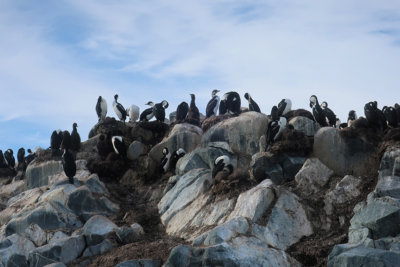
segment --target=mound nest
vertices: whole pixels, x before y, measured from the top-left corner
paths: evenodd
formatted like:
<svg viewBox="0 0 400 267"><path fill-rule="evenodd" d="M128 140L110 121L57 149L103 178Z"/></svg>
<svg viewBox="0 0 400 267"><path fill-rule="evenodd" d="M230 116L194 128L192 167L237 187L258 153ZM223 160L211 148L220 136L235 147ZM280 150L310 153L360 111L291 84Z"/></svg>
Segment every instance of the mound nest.
<svg viewBox="0 0 400 267"><path fill-rule="evenodd" d="M361 128L355 127L351 126L353 127L348 127L343 129L339 131L339 135L344 138L359 138L363 140L365 142L377 147L382 140L382 133L371 128Z"/></svg>
<svg viewBox="0 0 400 267"><path fill-rule="evenodd" d="M212 199L221 198L226 198L230 199L233 198L237 198L241 193L250 189L254 187L257 183L251 179L249 173L238 169L237 168L234 172L224 179L219 179L218 175L214 178L213 183L211 187L210 194L213 196Z"/></svg>
<svg viewBox="0 0 400 267"><path fill-rule="evenodd" d="M291 155L307 156L312 153L313 149L314 138L306 136L303 132L295 130L285 128L282 133L281 139L274 143L270 148L269 152L274 155L280 155L285 153Z"/></svg>
<svg viewBox="0 0 400 267"><path fill-rule="evenodd" d="M202 122L201 127L204 133L210 129L213 126L220 122L230 118L235 117L235 115L225 114L224 115L214 116L212 116L206 119Z"/></svg>

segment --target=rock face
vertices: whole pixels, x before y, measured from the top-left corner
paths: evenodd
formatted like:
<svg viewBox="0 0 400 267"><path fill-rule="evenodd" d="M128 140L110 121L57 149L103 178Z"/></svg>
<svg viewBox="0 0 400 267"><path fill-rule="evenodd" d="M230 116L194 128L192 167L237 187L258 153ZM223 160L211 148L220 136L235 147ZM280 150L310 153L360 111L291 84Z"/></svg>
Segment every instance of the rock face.
<svg viewBox="0 0 400 267"><path fill-rule="evenodd" d="M247 154L251 156L259 151L259 140L262 135L266 133L269 120L265 114L254 112L245 112L236 117L225 120L211 127L201 138L201 147L212 147L215 142L224 142L228 143L230 150L236 154Z"/></svg>
<svg viewBox="0 0 400 267"><path fill-rule="evenodd" d="M27 188L30 189L37 187L43 186L49 184L49 176L57 174L63 172L63 168L61 162L59 161L50 161L38 164L32 163L27 167L26 174Z"/></svg>
<svg viewBox="0 0 400 267"><path fill-rule="evenodd" d="M302 132L307 136L314 136L316 132L320 129L320 126L314 121L306 117L300 116L296 116L298 117L294 117L287 123L294 127L294 129Z"/></svg>
<svg viewBox="0 0 400 267"><path fill-rule="evenodd" d="M14 261L23 262L25 257L25 263L29 253L29 252L35 248L35 245L31 241L24 237L17 234L15 234L6 238L0 242L0 265L1 263L5 266L9 266L7 264Z"/></svg>
<svg viewBox="0 0 400 267"><path fill-rule="evenodd" d="M357 137L351 138L341 136L336 128L328 127L323 127L314 135L314 155L337 174L343 176L347 174L359 175L368 174L369 170L365 166L371 165L372 157L375 152L375 146L366 142L362 139Z"/></svg>

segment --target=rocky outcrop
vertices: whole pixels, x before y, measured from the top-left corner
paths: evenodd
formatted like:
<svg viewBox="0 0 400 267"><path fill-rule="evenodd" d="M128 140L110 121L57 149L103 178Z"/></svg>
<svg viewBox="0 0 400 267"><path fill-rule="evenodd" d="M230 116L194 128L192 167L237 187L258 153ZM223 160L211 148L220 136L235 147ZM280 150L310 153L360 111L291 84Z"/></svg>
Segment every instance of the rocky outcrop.
<svg viewBox="0 0 400 267"><path fill-rule="evenodd" d="M320 128L319 124L312 120L306 117L300 116L296 116L298 117L294 117L287 123L294 127L294 129L302 132L307 136L314 136L315 134Z"/></svg>

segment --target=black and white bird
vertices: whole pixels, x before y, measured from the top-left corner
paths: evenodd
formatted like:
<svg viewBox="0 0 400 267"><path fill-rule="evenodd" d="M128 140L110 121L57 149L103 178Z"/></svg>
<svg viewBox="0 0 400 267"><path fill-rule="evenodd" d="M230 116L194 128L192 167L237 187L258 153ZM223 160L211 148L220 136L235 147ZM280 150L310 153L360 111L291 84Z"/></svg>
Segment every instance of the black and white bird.
<svg viewBox="0 0 400 267"><path fill-rule="evenodd" d="M51 136L50 145L51 151L52 149L52 154L55 155L59 150L62 142L63 136L61 130L54 130Z"/></svg>
<svg viewBox="0 0 400 267"><path fill-rule="evenodd" d="M69 132L69 131L66 130L62 132L62 136L61 149L70 149L71 147L71 136Z"/></svg>
<svg viewBox="0 0 400 267"><path fill-rule="evenodd" d="M199 126L200 126L200 113L195 103L195 96L194 94L190 94L191 98L191 100L188 112L187 121L188 122L194 125Z"/></svg>
<svg viewBox="0 0 400 267"><path fill-rule="evenodd" d="M221 91L214 89L211 94L212 98L211 99L208 103L206 109L206 118L208 118L214 115L215 117L217 114L220 102L220 97L216 94Z"/></svg>
<svg viewBox="0 0 400 267"><path fill-rule="evenodd" d="M218 157L214 160L214 165L212 171L212 178L216 178L217 175L222 171L224 172L223 175L225 179L230 174L233 172L233 165L232 165L229 157L225 155L223 155Z"/></svg>
<svg viewBox="0 0 400 267"><path fill-rule="evenodd" d="M220 102L219 113L220 115L227 114L232 114L236 115L240 114L241 110L241 102L240 95L236 92L229 92L224 94Z"/></svg>
<svg viewBox="0 0 400 267"><path fill-rule="evenodd" d="M160 164L160 168L162 172L162 173L166 173L169 169L170 165L171 153L170 153L168 148L166 147L164 147L162 151L163 156L162 156Z"/></svg>
<svg viewBox="0 0 400 267"><path fill-rule="evenodd" d="M96 106L96 111L99 121L103 121L106 117L107 111L107 103L105 99L101 96L99 96Z"/></svg>
<svg viewBox="0 0 400 267"><path fill-rule="evenodd" d="M165 120L165 109L167 109L169 105L167 101L165 100L161 101L163 102L158 103L153 106L153 113L157 121L162 122L166 121Z"/></svg>
<svg viewBox="0 0 400 267"><path fill-rule="evenodd" d="M137 106L133 104L129 106L126 111L128 116L129 116L129 122L132 123L136 122L138 120L140 113L140 108Z"/></svg>
<svg viewBox="0 0 400 267"><path fill-rule="evenodd" d="M121 121L125 122L127 114L127 113L124 107L118 101L118 95L117 93L114 97L113 106L114 111L118 117Z"/></svg>
<svg viewBox="0 0 400 267"><path fill-rule="evenodd" d="M383 113L377 106L377 101L372 101L365 104L364 109L364 113L370 127L376 129L382 130L386 130L387 126L386 119Z"/></svg>
<svg viewBox="0 0 400 267"><path fill-rule="evenodd" d="M7 168L8 166L8 164L3 154L2 150L0 150L0 168Z"/></svg>
<svg viewBox="0 0 400 267"><path fill-rule="evenodd" d="M356 113L356 111L352 110L350 110L348 114L347 125L347 127L351 127L352 123L356 120L358 119L358 117Z"/></svg>
<svg viewBox="0 0 400 267"><path fill-rule="evenodd" d="M124 159L127 159L127 155L126 146L123 140L122 136L113 136L111 140L112 140L112 143L115 153L119 155Z"/></svg>
<svg viewBox="0 0 400 267"><path fill-rule="evenodd" d="M79 134L77 130L77 123L73 123L73 129L70 136L71 143L70 146L71 150L78 152L80 150L81 144L81 139Z"/></svg>
<svg viewBox="0 0 400 267"><path fill-rule="evenodd" d="M310 98L310 106L312 109L313 116L315 121L320 124L321 128L322 127L328 126L325 113L321 107L316 96L314 95L313 94Z"/></svg>
<svg viewBox="0 0 400 267"><path fill-rule="evenodd" d="M106 158L110 153L114 151L114 149L112 143L110 134L106 133L108 134L101 134L98 141L96 146L98 153L102 158Z"/></svg>
<svg viewBox="0 0 400 267"><path fill-rule="evenodd" d="M62 156L62 163L64 172L67 177L68 177L69 181L70 184L74 184L73 177L75 176L76 172L76 165L74 156L68 149L64 149L64 152Z"/></svg>
<svg viewBox="0 0 400 267"><path fill-rule="evenodd" d="M252 98L249 93L246 92L244 96L248 101L249 111L261 112L261 111L258 105Z"/></svg>
<svg viewBox="0 0 400 267"><path fill-rule="evenodd" d="M150 101L145 104L150 106L150 108L145 109L140 115L140 121L147 121L151 120L154 116L153 107L154 107L154 103L151 101Z"/></svg>
<svg viewBox="0 0 400 267"><path fill-rule="evenodd" d="M176 112L176 120L178 123L184 121L188 115L189 107L188 103L187 103L183 101L178 106Z"/></svg>
<svg viewBox="0 0 400 267"><path fill-rule="evenodd" d="M396 111L394 107L390 107L384 106L386 107L383 107L382 111L386 119L388 126L390 126L392 128L396 128L398 125L398 120Z"/></svg>
<svg viewBox="0 0 400 267"><path fill-rule="evenodd" d="M178 161L181 158L186 154L185 150L183 148L179 148L179 149L173 152L170 159L169 168L170 170L175 171L175 168Z"/></svg>
<svg viewBox="0 0 400 267"><path fill-rule="evenodd" d="M271 113L270 116L272 121L276 121L279 120L280 116L279 115L278 107L277 106L273 106L271 109Z"/></svg>
<svg viewBox="0 0 400 267"><path fill-rule="evenodd" d="M26 167L35 159L36 155L37 154L33 153L31 149L29 149L27 150L28 154L25 158L24 160L25 162L25 167Z"/></svg>
<svg viewBox="0 0 400 267"><path fill-rule="evenodd" d="M328 107L328 103L324 101L324 102L321 103L321 107L325 115L327 123L330 126L335 127L337 122L336 120L336 116L334 112L329 108Z"/></svg>
<svg viewBox="0 0 400 267"><path fill-rule="evenodd" d="M285 117L280 117L280 119L278 120L272 121L268 123L267 130L266 139L267 147L266 151L268 151L272 145L280 136L284 128L286 127L287 121Z"/></svg>
<svg viewBox="0 0 400 267"><path fill-rule="evenodd" d="M4 157L7 162L7 164L10 169L14 169L15 165L15 159L13 154L13 150L12 149L8 149L4 154Z"/></svg>
<svg viewBox="0 0 400 267"><path fill-rule="evenodd" d="M290 99L282 99L279 103L277 109L278 107L278 116L280 117L284 115L290 111L291 111L292 103Z"/></svg>

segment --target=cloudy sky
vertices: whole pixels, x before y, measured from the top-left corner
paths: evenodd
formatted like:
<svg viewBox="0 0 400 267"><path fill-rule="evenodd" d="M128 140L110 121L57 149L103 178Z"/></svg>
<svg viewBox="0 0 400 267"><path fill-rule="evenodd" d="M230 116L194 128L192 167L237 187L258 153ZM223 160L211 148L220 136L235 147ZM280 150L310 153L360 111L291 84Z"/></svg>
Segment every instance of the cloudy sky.
<svg viewBox="0 0 400 267"><path fill-rule="evenodd" d="M0 149L13 148L15 152L19 147L32 148L37 146L48 147L51 133L54 129L71 130L73 122L77 122L82 139L86 141L89 130L97 121L95 106L99 94L107 99L109 106L109 116L115 116L111 106L114 94L118 93L124 107L136 103L142 110L147 101L159 102L165 98L171 104L166 113L173 112L181 101L190 101L190 93L196 93L198 107L203 114L213 88L217 88L224 92L234 90L242 94L249 92L266 114L283 98L291 98L294 108L308 108L309 95L316 94L320 101L326 101L343 122L352 108L362 115L365 102L377 99L379 107L400 102L400 2L396 0L381 1L369 0L286 1L252 0L247 1L219 0L178 1L94 0L37 1L0 1Z"/></svg>

